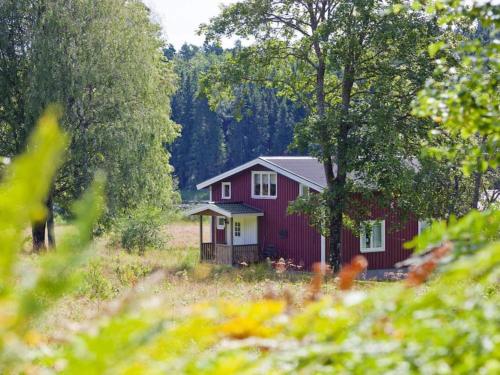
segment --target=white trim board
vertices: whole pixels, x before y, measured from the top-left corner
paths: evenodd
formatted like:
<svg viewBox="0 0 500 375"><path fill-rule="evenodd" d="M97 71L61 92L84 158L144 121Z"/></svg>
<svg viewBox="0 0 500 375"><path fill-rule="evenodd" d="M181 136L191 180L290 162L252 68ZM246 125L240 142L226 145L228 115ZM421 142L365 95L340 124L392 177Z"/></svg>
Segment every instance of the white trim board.
<svg viewBox="0 0 500 375"><path fill-rule="evenodd" d="M231 199L232 190L231 183L232 182L222 182L221 185L221 199ZM225 186L229 186L229 195L227 196L224 195L225 191Z"/></svg>
<svg viewBox="0 0 500 375"><path fill-rule="evenodd" d="M313 182L298 175L265 159L272 159L272 157L260 157L246 163L200 183L196 185L198 190L205 188L215 183L233 175L247 169L257 165L263 166L282 175L287 177L295 181L303 184L319 192L323 191L324 187ZM309 157L300 157L303 158L311 158Z"/></svg>
<svg viewBox="0 0 500 375"><path fill-rule="evenodd" d="M257 216L263 216L265 215L261 212L255 213L233 214L232 213L221 208L215 205L208 203L209 204L205 204L198 206L197 206L189 210L185 211L185 215L188 216L194 215L204 211L212 211L222 216L229 217Z"/></svg>

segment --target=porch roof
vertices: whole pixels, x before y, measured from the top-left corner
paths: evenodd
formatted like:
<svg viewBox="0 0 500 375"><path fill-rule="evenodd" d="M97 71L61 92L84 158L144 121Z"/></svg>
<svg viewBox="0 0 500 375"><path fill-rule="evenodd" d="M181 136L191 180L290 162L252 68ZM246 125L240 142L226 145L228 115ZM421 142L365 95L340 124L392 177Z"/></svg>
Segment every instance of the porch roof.
<svg viewBox="0 0 500 375"><path fill-rule="evenodd" d="M212 215L210 216L218 215L227 217L242 216L262 216L265 214L260 210L243 203L223 203L207 202L209 203L199 204L184 213L189 216L194 215Z"/></svg>

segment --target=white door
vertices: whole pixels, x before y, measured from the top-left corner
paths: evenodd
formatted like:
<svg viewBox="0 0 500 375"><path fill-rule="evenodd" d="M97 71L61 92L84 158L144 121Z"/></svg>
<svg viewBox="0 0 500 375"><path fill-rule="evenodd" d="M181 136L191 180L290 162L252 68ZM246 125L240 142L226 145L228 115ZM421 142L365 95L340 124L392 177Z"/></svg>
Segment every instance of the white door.
<svg viewBox="0 0 500 375"><path fill-rule="evenodd" d="M234 245L242 245L257 244L257 217L251 216L253 217L235 217L233 220L233 241Z"/></svg>

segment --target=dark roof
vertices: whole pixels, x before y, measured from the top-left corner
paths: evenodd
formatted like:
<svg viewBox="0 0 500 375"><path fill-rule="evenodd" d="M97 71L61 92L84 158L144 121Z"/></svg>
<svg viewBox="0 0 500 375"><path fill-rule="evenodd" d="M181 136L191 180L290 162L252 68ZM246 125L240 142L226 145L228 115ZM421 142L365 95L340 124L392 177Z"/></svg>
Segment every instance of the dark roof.
<svg viewBox="0 0 500 375"><path fill-rule="evenodd" d="M257 214L262 213L262 211L256 208L255 208L243 203L216 203L210 202L211 205L214 205L224 210L229 212L234 215L241 214Z"/></svg>
<svg viewBox="0 0 500 375"><path fill-rule="evenodd" d="M187 215L213 215L215 214L230 217L241 215L259 216L263 216L263 212L260 210L243 203L239 202L223 203L207 202L202 204L198 204L184 212Z"/></svg>
<svg viewBox="0 0 500 375"><path fill-rule="evenodd" d="M260 158L292 173L298 176L308 180L322 187L327 187L323 164L313 157L260 157Z"/></svg>
<svg viewBox="0 0 500 375"><path fill-rule="evenodd" d="M261 165L282 174L291 179L306 185L315 190L320 191L327 187L323 164L313 157L303 156L261 156L246 163L216 176L212 178L197 184L197 188L200 189L207 187L216 182L252 167L255 165ZM346 176L356 183L364 184L358 173L351 172ZM337 167L334 162L334 174L337 174Z"/></svg>

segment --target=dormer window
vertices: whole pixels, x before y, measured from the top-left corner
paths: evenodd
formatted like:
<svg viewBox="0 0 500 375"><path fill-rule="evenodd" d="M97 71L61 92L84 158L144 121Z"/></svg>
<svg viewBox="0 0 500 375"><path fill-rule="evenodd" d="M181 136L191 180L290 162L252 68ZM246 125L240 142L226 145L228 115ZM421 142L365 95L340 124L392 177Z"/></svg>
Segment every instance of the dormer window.
<svg viewBox="0 0 500 375"><path fill-rule="evenodd" d="M259 171L252 171L252 198L262 199L272 199L277 197L277 172Z"/></svg>
<svg viewBox="0 0 500 375"><path fill-rule="evenodd" d="M229 182L222 182L222 199L231 199L231 183Z"/></svg>

